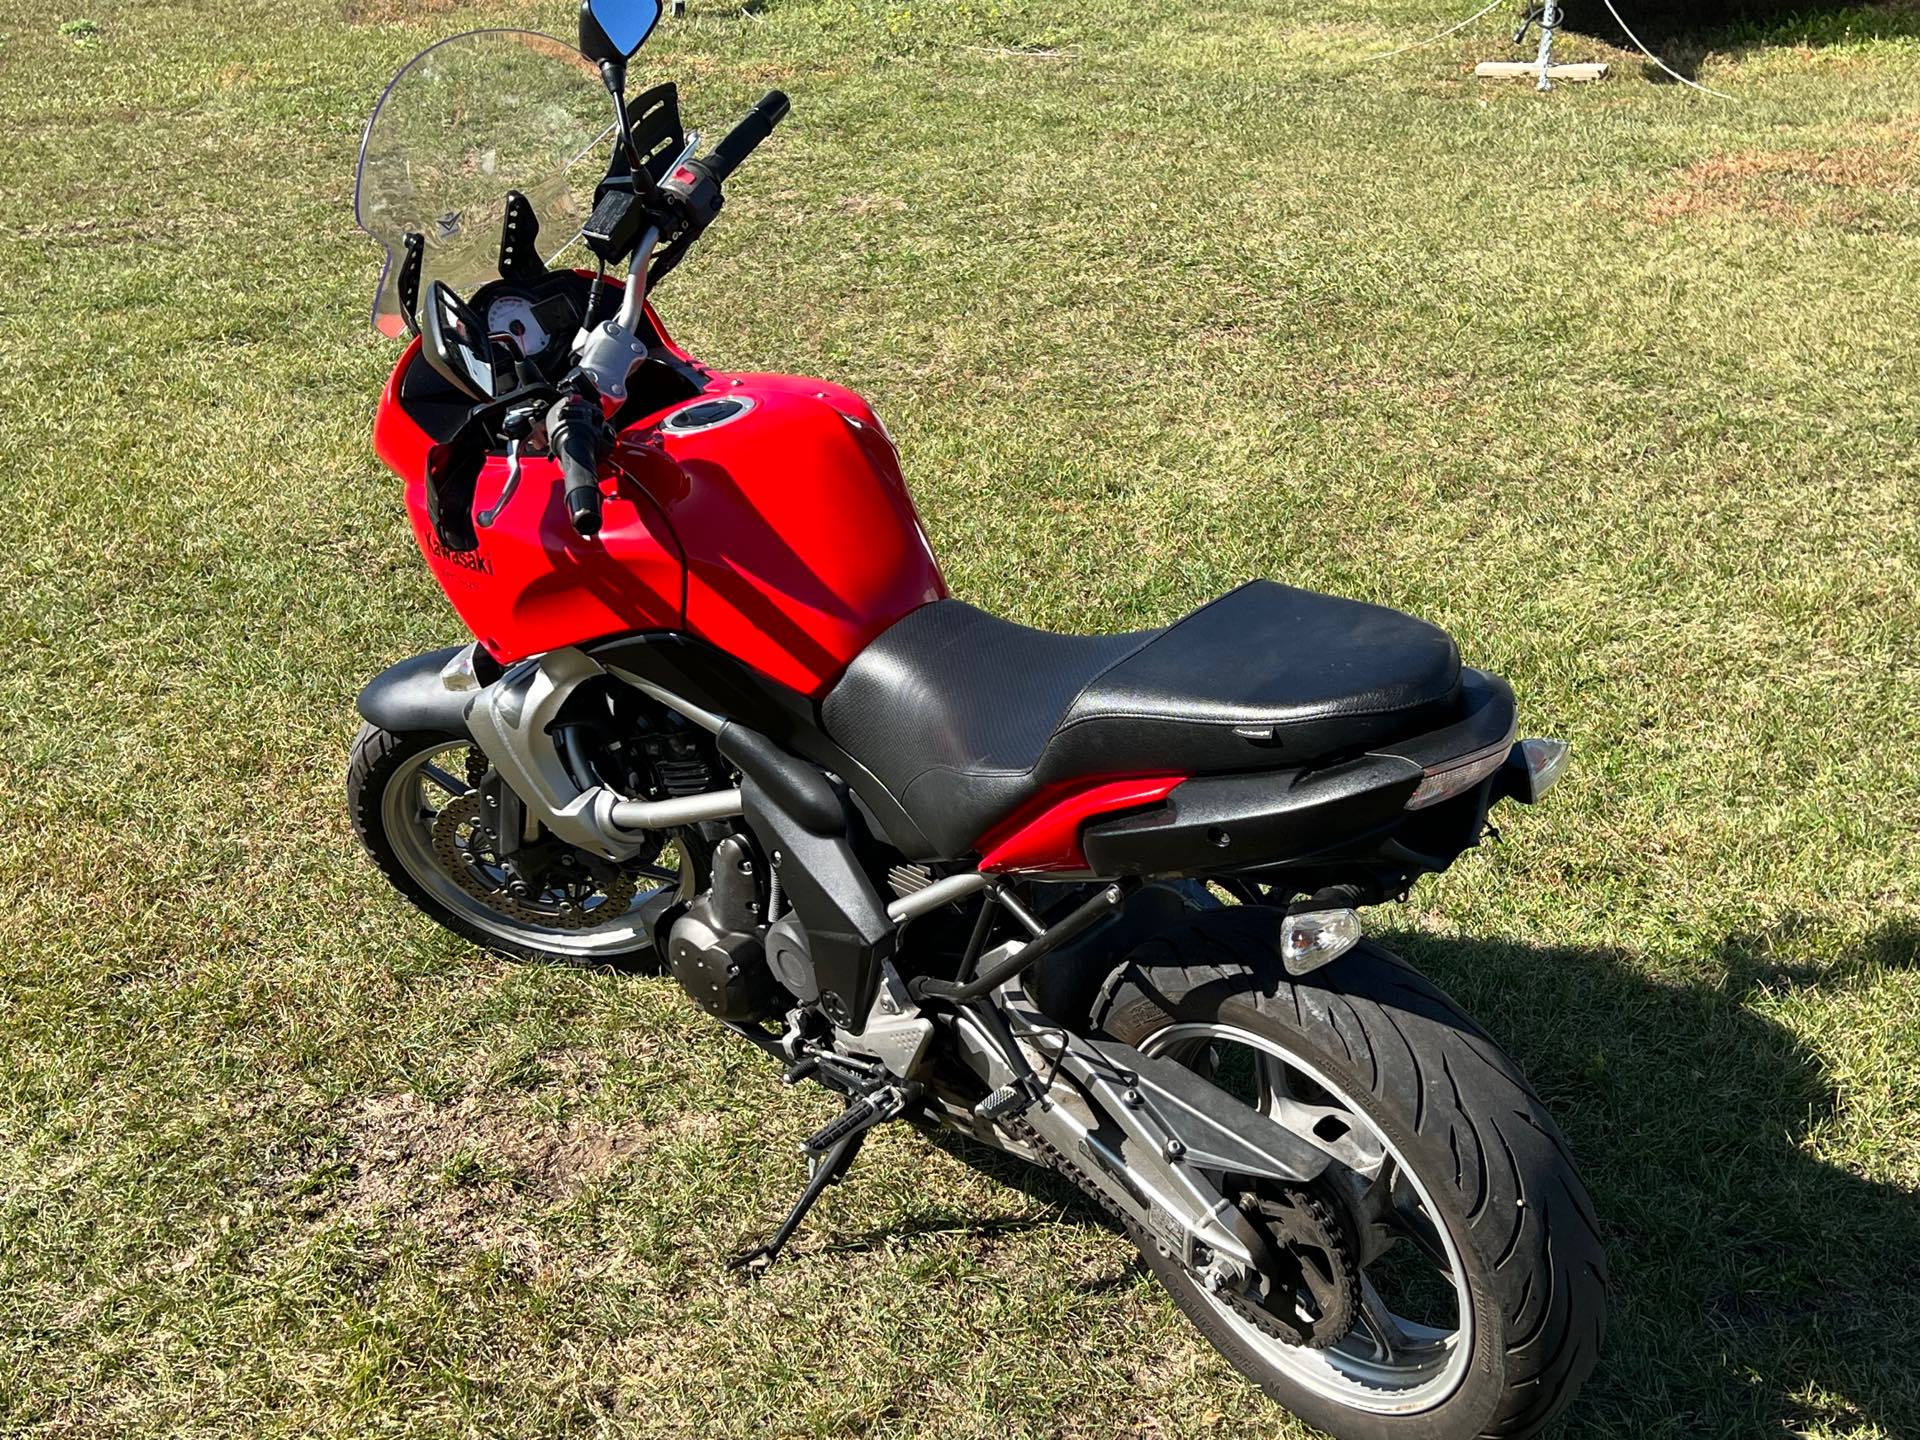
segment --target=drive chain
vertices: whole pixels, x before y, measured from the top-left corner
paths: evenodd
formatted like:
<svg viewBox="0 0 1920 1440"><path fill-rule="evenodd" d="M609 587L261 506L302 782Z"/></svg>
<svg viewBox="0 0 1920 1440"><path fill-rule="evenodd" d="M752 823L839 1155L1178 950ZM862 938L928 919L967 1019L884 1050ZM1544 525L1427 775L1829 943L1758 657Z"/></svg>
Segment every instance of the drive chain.
<svg viewBox="0 0 1920 1440"><path fill-rule="evenodd" d="M1137 1246L1151 1244L1162 1254L1178 1260L1166 1246L1131 1218L1104 1190L1018 1115L1001 1118L998 1123L1016 1138L1033 1148L1051 1168L1062 1174L1122 1227ZM1323 1348L1339 1338L1336 1334L1310 1342L1297 1331L1287 1327L1252 1299L1224 1285L1209 1292L1262 1333L1282 1343L1309 1348ZM1343 1240L1344 1234L1334 1222L1331 1212L1317 1197L1305 1196L1305 1200L1325 1213L1329 1234ZM1354 1274L1350 1250L1345 1252L1347 1276Z"/></svg>

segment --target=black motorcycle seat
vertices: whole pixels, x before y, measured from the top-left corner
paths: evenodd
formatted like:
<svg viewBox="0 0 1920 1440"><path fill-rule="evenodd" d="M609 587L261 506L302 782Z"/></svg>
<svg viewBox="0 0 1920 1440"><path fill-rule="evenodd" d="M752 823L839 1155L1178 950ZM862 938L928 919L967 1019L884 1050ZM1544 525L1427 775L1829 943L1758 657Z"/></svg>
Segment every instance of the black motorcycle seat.
<svg viewBox="0 0 1920 1440"><path fill-rule="evenodd" d="M1165 628L1104 636L1069 636L1028 628L950 598L926 604L895 623L859 654L823 701L822 724L836 745L871 770L944 857L967 855L986 831L1062 781L1084 777L1209 774L1296 766L1328 756L1350 754L1448 722L1459 701L1461 662L1450 636L1428 623L1389 608L1255 580Z"/></svg>

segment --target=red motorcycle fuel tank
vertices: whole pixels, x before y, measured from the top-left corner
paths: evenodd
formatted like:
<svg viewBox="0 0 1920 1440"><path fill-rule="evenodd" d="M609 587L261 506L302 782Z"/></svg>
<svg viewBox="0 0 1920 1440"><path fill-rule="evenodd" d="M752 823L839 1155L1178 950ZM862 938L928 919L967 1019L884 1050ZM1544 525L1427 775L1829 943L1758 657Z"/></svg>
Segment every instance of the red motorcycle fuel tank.
<svg viewBox="0 0 1920 1440"><path fill-rule="evenodd" d="M651 415L623 431L603 479L604 528L591 540L576 535L565 513L556 465L546 458L524 460L520 485L470 553L443 546L428 517L425 475L434 441L401 404L401 381L418 354L417 341L397 366L375 417L375 449L403 479L414 532L429 566L474 637L501 663L613 635L660 629L692 633L793 690L818 698L880 630L947 591L883 428L863 400L847 389L816 380L760 373L712 373L702 395ZM508 475L504 458L490 456L475 488L476 513L496 505Z"/></svg>

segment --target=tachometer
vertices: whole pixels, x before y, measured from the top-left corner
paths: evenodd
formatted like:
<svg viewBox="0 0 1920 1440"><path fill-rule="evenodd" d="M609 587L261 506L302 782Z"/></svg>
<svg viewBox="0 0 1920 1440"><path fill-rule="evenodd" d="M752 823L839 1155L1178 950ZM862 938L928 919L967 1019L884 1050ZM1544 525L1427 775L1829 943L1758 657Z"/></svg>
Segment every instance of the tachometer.
<svg viewBox="0 0 1920 1440"><path fill-rule="evenodd" d="M508 294L500 296L492 301L487 310L487 327L490 335L512 343L524 358L537 359L549 345L549 335L537 317L534 304L524 296Z"/></svg>

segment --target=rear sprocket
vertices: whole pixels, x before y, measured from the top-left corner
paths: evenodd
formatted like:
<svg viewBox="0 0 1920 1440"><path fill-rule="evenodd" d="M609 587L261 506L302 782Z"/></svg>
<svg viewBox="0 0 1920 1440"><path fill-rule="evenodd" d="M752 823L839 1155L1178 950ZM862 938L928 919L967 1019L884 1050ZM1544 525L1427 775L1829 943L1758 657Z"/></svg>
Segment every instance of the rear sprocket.
<svg viewBox="0 0 1920 1440"><path fill-rule="evenodd" d="M1273 1338L1312 1349L1325 1349L1349 1333L1360 1316L1361 1298L1359 1269L1347 1227L1334 1207L1307 1188L1285 1187L1271 1192L1243 1192L1238 1198L1239 1208L1259 1230L1280 1267L1280 1273L1266 1277L1269 1289L1264 1301L1221 1287L1218 1296Z"/></svg>

